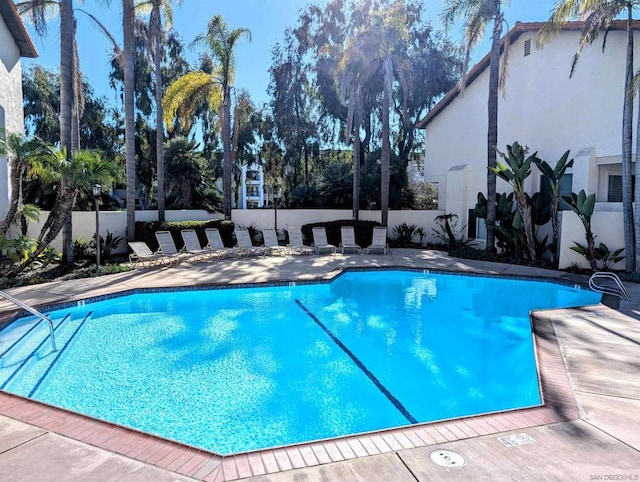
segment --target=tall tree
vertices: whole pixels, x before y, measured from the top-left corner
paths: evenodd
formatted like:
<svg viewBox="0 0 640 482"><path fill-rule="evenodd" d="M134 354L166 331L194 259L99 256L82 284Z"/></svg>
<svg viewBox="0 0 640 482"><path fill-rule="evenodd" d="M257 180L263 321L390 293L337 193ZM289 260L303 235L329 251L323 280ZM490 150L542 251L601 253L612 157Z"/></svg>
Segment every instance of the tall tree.
<svg viewBox="0 0 640 482"><path fill-rule="evenodd" d="M573 75L582 50L596 41L601 33L605 34L602 48L606 47L606 33L615 19L622 15L626 15L627 25L627 35L625 77L625 89L623 95L622 124L622 188L623 222L625 253L625 268L627 272L640 271L640 209L633 210L632 160L633 126L633 97L634 93L633 80L634 67L633 63L634 49L633 11L640 5L639 0L558 0L554 6L550 18L538 37L538 43L542 45L552 39L563 24L572 19L585 18L578 48L571 65L571 75ZM640 152L640 120L637 127L636 169L636 193L640 192Z"/></svg>
<svg viewBox="0 0 640 482"><path fill-rule="evenodd" d="M137 4L137 8L150 10L149 21L149 40L148 45L154 66L155 88L156 134L156 166L157 186L156 197L158 205L158 215L159 221L165 221L165 187L164 144L164 129L162 99L164 92L164 88L162 67L163 47L166 31L172 28L173 20L172 0L145 0ZM176 0L179 5L181 0Z"/></svg>
<svg viewBox="0 0 640 482"><path fill-rule="evenodd" d="M61 0L54 2L47 0L26 0L16 4L18 11L30 19L37 33L41 35L47 34L47 22L52 15L59 14L60 28L60 102L59 119L60 145L70 160L74 149L78 149L80 128L79 119L82 109L80 104L82 96L78 89L82 82L79 71L77 47L75 39L75 22L73 0ZM62 229L63 245L62 260L63 264L73 264L72 218L70 213ZM98 26L102 32L114 42L106 29L93 15L87 14ZM63 175L60 186L63 190L67 188L67 182ZM76 135L74 144L74 130Z"/></svg>
<svg viewBox="0 0 640 482"><path fill-rule="evenodd" d="M495 203L491 201L496 198L496 175L495 170L497 157L498 123L498 95L500 87L504 86L507 60L504 59L502 73L500 67L501 50L502 46L500 41L502 32L504 19L503 8L509 5L509 0L446 0L444 9L441 14L445 27L450 27L457 19L462 18L464 25L465 58L463 68L463 75L459 85L462 90L466 85L466 73L469 66L471 50L482 41L486 28L492 23L489 75L487 151L487 197L488 201L486 221L487 233L487 251L495 251L495 230L496 212ZM505 56L509 46L509 42L505 42L504 48Z"/></svg>
<svg viewBox="0 0 640 482"><path fill-rule="evenodd" d="M72 119L74 95L73 91L74 69L74 23L73 0L59 0L57 12L55 6L49 0L30 0L25 2L21 2L16 5L19 12L27 16L31 20L37 33L44 36L47 31L47 21L52 13L59 13L60 29L60 114L59 120L60 126L60 144L70 158L72 154ZM73 248L71 215L65 222L63 233L63 245L62 260L63 264L73 264ZM66 189L66 178L61 181L62 188Z"/></svg>
<svg viewBox="0 0 640 482"><path fill-rule="evenodd" d="M225 219L231 219L232 193L231 185L232 175L231 103L231 89L234 79L235 62L234 51L237 44L244 36L250 39L250 31L245 28L231 29L221 16L216 15L209 21L206 33L197 36L192 43L193 47L206 49L218 63L217 69L211 74L203 72L190 72L173 83L168 89L164 100L165 104L165 122L169 125L173 124L176 112L183 121L192 114L203 98L209 98L209 105L213 108L217 105L221 106L220 113L221 132L223 151L223 179L224 211Z"/></svg>
<svg viewBox="0 0 640 482"><path fill-rule="evenodd" d="M123 18L124 45L123 54L124 84L125 141L126 188L127 215L127 240L132 242L135 238L135 208L136 192L135 137L134 100L134 75L135 51L134 18L135 17L133 0L122 0Z"/></svg>

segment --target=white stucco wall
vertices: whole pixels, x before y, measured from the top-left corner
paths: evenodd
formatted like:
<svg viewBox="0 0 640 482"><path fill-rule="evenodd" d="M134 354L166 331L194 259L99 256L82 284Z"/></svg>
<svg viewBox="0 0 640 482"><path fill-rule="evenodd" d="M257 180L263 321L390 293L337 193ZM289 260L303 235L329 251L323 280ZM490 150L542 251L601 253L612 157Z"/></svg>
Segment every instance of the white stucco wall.
<svg viewBox="0 0 640 482"><path fill-rule="evenodd" d="M585 257L570 249L576 242L586 246L584 226L577 215L570 211L563 211L561 215L560 224L561 229L560 248L559 269L565 269L575 265L587 269L591 268ZM595 236L595 246L604 243L612 252L625 246L620 234L623 230L622 212L604 211L595 211L592 217L592 230ZM614 270L625 270L625 264L624 260L614 266ZM626 255L623 251L622 256Z"/></svg>
<svg viewBox="0 0 640 482"><path fill-rule="evenodd" d="M307 209L278 209L278 229L284 229L288 226L301 226L309 223L351 219L351 210ZM399 210L389 212L389 236L392 237L393 227L404 222L424 228L426 234L423 243L438 242L433 233L434 219L443 211L427 210ZM232 210L232 219L237 226L254 226L259 229L274 227L274 209L254 209L252 210ZM104 238L109 232L126 239L126 211L100 211L100 235ZM95 211L74 211L73 215L73 239L81 237L88 241L95 235ZM201 221L223 219L220 213L209 213L203 210L166 210L166 221ZM28 236L36 239L48 215L49 211L42 211L38 222L29 224ZM136 221L157 221L157 210L136 211ZM381 218L381 211L360 211L360 219L379 222ZM59 252L62 248L62 236L60 233L51 245ZM116 252L121 253L126 252L127 246L124 241ZM10 233L12 237L18 237L18 232L14 226ZM419 242L419 237L415 236L414 242Z"/></svg>
<svg viewBox="0 0 640 482"><path fill-rule="evenodd" d="M24 131L23 104L20 53L13 37L6 26L3 20L0 16L0 128L4 128L7 132L16 133ZM0 219L4 219L10 198L10 187L7 159L0 156Z"/></svg>
<svg viewBox="0 0 640 482"><path fill-rule="evenodd" d="M572 191L578 192L581 188L593 193L599 189L597 179L599 159L609 156L620 156L626 37L623 31L609 32L606 49L603 54L600 40L583 51L573 77L569 78L570 62L578 44L579 32L564 31L557 39L539 51L532 40L531 55L524 56L524 41L534 37L535 32L525 32L510 47L506 95L499 98L498 149L505 151L506 145L516 141L538 151L538 156L553 165L568 148L576 159ZM486 192L486 153L488 82L488 68L471 85L426 126L425 181L439 183L441 209L453 213L446 200L467 198L467 210L475 205L477 191ZM452 167L467 164L466 183L447 182L448 173ZM539 188L539 174L535 168L529 180L529 189L536 192ZM500 180L497 192L510 192L511 188ZM466 210L455 213L466 218ZM636 53L640 45L637 39Z"/></svg>

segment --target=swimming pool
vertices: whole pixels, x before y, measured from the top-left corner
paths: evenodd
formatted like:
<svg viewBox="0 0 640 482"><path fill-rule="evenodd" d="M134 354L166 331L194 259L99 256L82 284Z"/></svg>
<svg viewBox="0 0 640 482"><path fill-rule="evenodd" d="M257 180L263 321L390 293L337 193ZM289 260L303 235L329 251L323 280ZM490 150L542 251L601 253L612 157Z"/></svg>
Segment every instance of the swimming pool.
<svg viewBox="0 0 640 482"><path fill-rule="evenodd" d="M549 283L402 271L347 272L328 284L144 293L87 304L51 314L55 322L59 351L52 354L43 326L21 337L35 322L24 318L4 329L1 338L16 341L14 348L6 341L0 367L2 389L224 454L469 415L540 405L540 397L528 310L598 303L598 294Z"/></svg>

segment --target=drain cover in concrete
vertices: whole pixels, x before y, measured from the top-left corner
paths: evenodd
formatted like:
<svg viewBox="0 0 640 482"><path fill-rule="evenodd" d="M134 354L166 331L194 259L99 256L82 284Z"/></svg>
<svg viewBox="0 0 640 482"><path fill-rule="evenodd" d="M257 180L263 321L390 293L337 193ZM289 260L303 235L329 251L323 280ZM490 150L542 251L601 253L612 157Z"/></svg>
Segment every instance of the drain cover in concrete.
<svg viewBox="0 0 640 482"><path fill-rule="evenodd" d="M537 441L524 432L520 434L516 434L497 438L507 447L513 447L519 445L527 444L536 442Z"/></svg>
<svg viewBox="0 0 640 482"><path fill-rule="evenodd" d="M459 454L455 452L447 450L437 450L430 453L430 459L435 463L441 466L446 467L460 467L464 465L465 461L463 457Z"/></svg>

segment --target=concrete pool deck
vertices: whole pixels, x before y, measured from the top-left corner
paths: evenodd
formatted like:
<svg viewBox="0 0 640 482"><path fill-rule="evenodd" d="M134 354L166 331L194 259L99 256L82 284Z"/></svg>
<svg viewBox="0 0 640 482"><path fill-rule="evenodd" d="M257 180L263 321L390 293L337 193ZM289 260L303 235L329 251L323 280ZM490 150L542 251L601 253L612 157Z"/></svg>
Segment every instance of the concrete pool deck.
<svg viewBox="0 0 640 482"><path fill-rule="evenodd" d="M156 438L70 414L0 392L0 473L8 480L223 480L245 479L259 481L336 480L384 481L427 480L640 480L640 284L625 284L632 297L616 311L601 305L585 309L544 311L535 313L536 333L543 378L550 380L543 408L437 424L407 432L397 430L325 444L312 444L290 450L279 449L224 459L177 444L156 443ZM161 287L329 278L345 267L403 266L435 270L556 278L585 283L585 277L519 266L451 258L441 252L395 249L388 255L309 256L250 258L184 264L174 268L159 268L6 290L10 294L33 306L64 302L135 288ZM465 465L444 469L430 460L431 452L449 449L465 457ZM530 442L509 447L498 438L523 433L529 436L515 439ZM0 303L0 321L13 309L3 299Z"/></svg>

